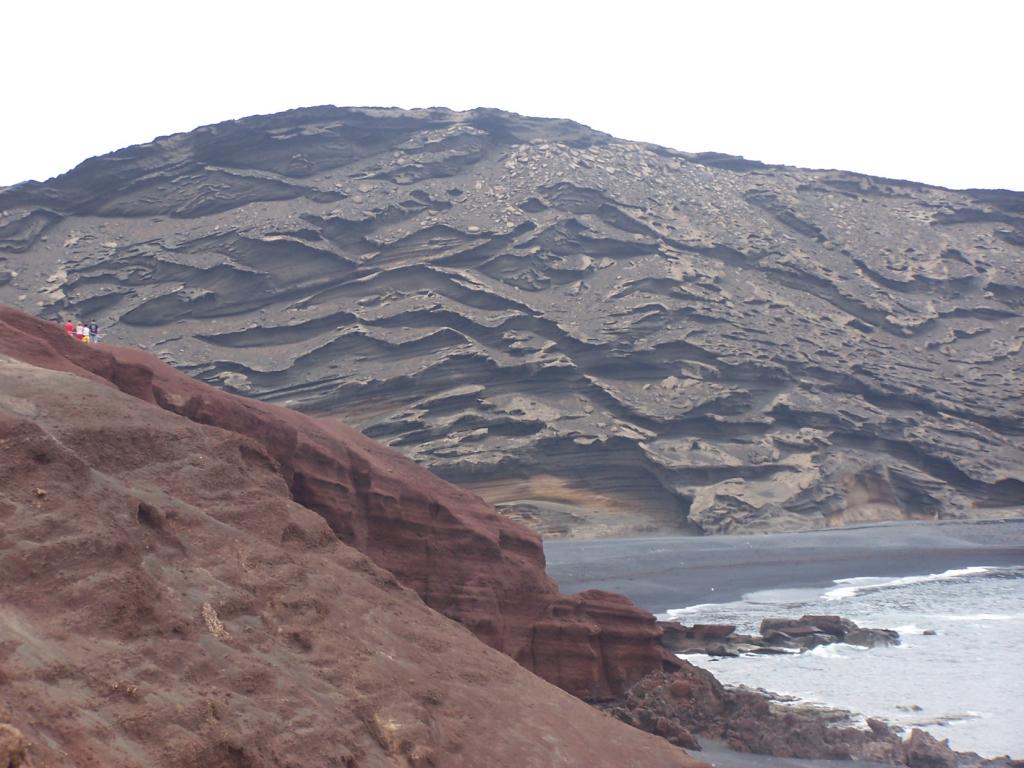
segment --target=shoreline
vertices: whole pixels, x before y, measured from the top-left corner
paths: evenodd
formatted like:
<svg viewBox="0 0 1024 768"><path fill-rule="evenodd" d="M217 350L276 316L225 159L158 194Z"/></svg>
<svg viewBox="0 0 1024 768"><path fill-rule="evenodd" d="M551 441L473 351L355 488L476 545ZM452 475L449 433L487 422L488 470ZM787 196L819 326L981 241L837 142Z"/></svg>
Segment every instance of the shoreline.
<svg viewBox="0 0 1024 768"><path fill-rule="evenodd" d="M708 536L663 536L615 539L560 539L544 541L547 572L566 594L597 588L624 594L655 614L699 604L732 602L754 592L785 589L819 589L831 586L839 579L862 577L900 577L932 574L970 566L997 567L1024 565L1024 518L998 520L899 522L791 533Z"/></svg>
<svg viewBox="0 0 1024 768"><path fill-rule="evenodd" d="M725 618L718 618L719 604L741 601L746 596L770 605L818 599L840 579L927 577L972 567L1012 568L1017 572L1024 564L1024 519L1002 520L887 523L800 533L702 537L677 536L603 540L545 542L549 573L566 593L589 589L619 590L655 614L706 604L712 617L692 620L736 624L744 607L722 606ZM927 693L921 717L947 719L949 701L909 678L910 692L899 684L883 690L882 698L854 687L840 695L826 679L837 670L832 659L826 669L808 653L795 661L810 659L809 668L798 668L804 688L793 688L794 703L813 703L874 719L895 735L927 741L937 735L931 726L948 726L939 719L929 724L892 715L887 705L893 701L915 706L922 691ZM758 743L756 734L777 733L782 721L747 713L756 724L745 746L774 756L733 751L729 743L707 738L719 734L689 708L664 710L663 702L673 699L652 682L638 694L630 693L628 710L635 720L651 712L674 718L704 743L705 751L692 753L719 768L827 768L839 762L819 757L779 757L792 753L790 743ZM935 740L930 747L963 768L1007 766L1005 741L998 729L992 734L974 735L948 749ZM793 670L762 679L732 676L730 685L720 678L715 665L700 663L696 667L720 680L728 697L758 696L758 690L787 691L778 681L792 677ZM887 658L885 649L874 654L848 656L899 679L908 659ZM850 748L863 759L841 762L868 768L874 759L890 761L891 753L877 750L889 743L868 719L866 728L882 741L870 747ZM846 662L842 673L852 680L871 679L866 670ZM771 656L761 658L765 664L789 664L792 660ZM807 612L848 615L838 603L835 611L817 608ZM955 735L939 727L939 739ZM944 655L931 650L933 661L940 662ZM863 626L898 627L893 622ZM919 728L931 736L913 736ZM864 722L853 727L865 733ZM832 754L823 746L820 755ZM938 641L948 633L943 627ZM821 693L808 698L809 690Z"/></svg>
<svg viewBox="0 0 1024 768"><path fill-rule="evenodd" d="M792 758L741 752L731 749L721 740L701 737L701 750L690 751L692 755L709 762L715 768L894 768L889 764L858 759L800 758Z"/></svg>

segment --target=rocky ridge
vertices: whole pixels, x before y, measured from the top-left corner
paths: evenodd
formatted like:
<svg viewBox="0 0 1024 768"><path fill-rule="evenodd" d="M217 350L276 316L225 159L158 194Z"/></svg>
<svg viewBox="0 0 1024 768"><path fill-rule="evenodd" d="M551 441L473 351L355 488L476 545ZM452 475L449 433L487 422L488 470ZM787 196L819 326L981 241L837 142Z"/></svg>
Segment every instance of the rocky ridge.
<svg viewBox="0 0 1024 768"><path fill-rule="evenodd" d="M498 515L478 497L441 480L400 455L336 421L320 421L290 410L225 393L188 377L138 350L81 344L56 327L0 305L0 354L40 367L72 373L107 384L131 396L193 422L240 436L260 447L254 462L266 457L292 501L319 515L337 538L365 554L420 595L426 605L467 627L480 639L556 685L583 699L600 699L618 695L649 672L679 666L663 649L654 617L620 595L594 590L571 596L562 595L544 571L544 556L538 535ZM97 456L98 463L124 461L117 453ZM105 446L111 440L97 423L95 433ZM301 529L280 535L305 538Z"/></svg>
<svg viewBox="0 0 1024 768"><path fill-rule="evenodd" d="M724 155L684 153L610 137L569 121L534 119L492 110L466 112L318 107L218 124L92 159L58 179L0 190L0 299L41 314L96 319L111 338L150 350L204 382L310 413L337 415L444 476L467 486L547 535L594 535L675 529L715 532L801 529L866 521L1018 514L1024 502L1024 377L1024 192L944 189L844 172L775 167Z"/></svg>
<svg viewBox="0 0 1024 768"><path fill-rule="evenodd" d="M801 707L760 691L724 687L707 671L686 663L681 669L671 674L653 673L639 682L617 701L601 703L601 707L619 719L690 749L701 749L699 737L723 742L733 751L781 757L848 760L854 759L913 768L1020 768L1022 761L1008 757L984 758L975 753L953 751L946 740L940 741L916 727L905 738L881 720L868 717L865 728L852 726L849 712L806 706Z"/></svg>
<svg viewBox="0 0 1024 768"><path fill-rule="evenodd" d="M370 558L342 542L325 517L298 502L269 443L185 416L145 398L174 397L156 362L136 354L129 363L108 352L89 351L96 374L75 362L83 346L6 309L0 309L0 767L125 768L141 766L184 768L418 768L492 765L620 767L638 759L643 765L694 768L698 763L665 741L620 724L537 677L434 610ZM269 432L272 426L264 406L248 412ZM213 390L205 402L208 414L229 396ZM383 461L367 470L370 480L394 468ZM193 401L205 387L185 378ZM490 513L476 530L498 529ZM349 448L353 460L362 453L356 441ZM521 596L524 613L533 596ZM383 487L371 481L368 496Z"/></svg>
<svg viewBox="0 0 1024 768"><path fill-rule="evenodd" d="M552 592L529 549L538 537L521 529L519 546L508 543L518 529L479 502L358 434L265 404L234 397L187 378L137 350L85 347L54 326L0 306L0 706L0 766L157 766L244 768L323 766L630 765L696 767L701 765L670 744L698 749L694 733L727 740L734 749L780 755L829 756L855 755L923 768L919 754L947 765L1009 766L1010 761L967 761L921 732L904 742L878 724L870 731L836 727L825 717L776 708L760 693L727 691L705 671L651 652L659 633L651 616L610 592L564 597ZM652 738L607 718L524 670L505 654L583 696L606 689L604 708L619 719L665 738ZM330 500L302 492L315 467L336 480ZM836 617L802 617L823 631L847 629ZM348 499L339 487L352 480L354 465L360 491ZM429 608L424 601L468 625L477 637ZM363 531L354 541L371 557L342 542L353 528ZM422 519L421 496L441 521ZM403 581L377 563L393 562ZM411 555L413 537L428 558ZM479 600L482 586L492 591L492 601Z"/></svg>

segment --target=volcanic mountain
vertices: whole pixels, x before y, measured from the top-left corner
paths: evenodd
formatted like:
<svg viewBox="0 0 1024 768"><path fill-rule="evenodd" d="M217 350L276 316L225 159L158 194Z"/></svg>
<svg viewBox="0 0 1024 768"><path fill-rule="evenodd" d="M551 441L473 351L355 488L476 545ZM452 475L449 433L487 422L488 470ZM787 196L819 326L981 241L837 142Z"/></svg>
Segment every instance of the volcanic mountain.
<svg viewBox="0 0 1024 768"><path fill-rule="evenodd" d="M152 351L186 373L234 392L321 416L337 416L548 533L590 535L678 529L711 532L798 529L876 520L1016 515L1024 504L1024 384L1024 192L945 189L845 172L776 167L720 154L691 154L614 138L575 123L481 109L468 112L318 107L222 123L95 158L49 183L25 183L0 191L0 299L42 315L97 320L107 339Z"/></svg>

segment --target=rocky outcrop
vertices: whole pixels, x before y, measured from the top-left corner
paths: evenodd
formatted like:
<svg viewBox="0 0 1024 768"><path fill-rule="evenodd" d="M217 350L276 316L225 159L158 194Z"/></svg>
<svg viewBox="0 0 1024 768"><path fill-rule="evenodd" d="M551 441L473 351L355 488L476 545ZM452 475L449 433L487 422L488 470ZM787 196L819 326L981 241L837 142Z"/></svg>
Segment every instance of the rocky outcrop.
<svg viewBox="0 0 1024 768"><path fill-rule="evenodd" d="M720 624L686 626L676 622L658 622L662 632L662 644L673 653L696 653L717 656L737 656L750 653L757 654L783 653L789 651L804 651L823 645L842 643L870 648L900 645L899 632L887 629L862 628L853 621L838 616L806 615L799 619L767 618L761 622L760 635L749 635L735 632L737 626Z"/></svg>
<svg viewBox="0 0 1024 768"><path fill-rule="evenodd" d="M341 542L323 517L294 500L281 465L262 440L183 417L123 391L76 366L74 349L3 312L0 359L0 767L24 767L322 768L326 766L594 766L642 765L695 768L694 761L667 742L617 723L526 670L435 611L367 556ZM129 362L95 352L94 364L136 395L173 396L159 381L161 369L137 355ZM7 355L32 340L25 353L53 363L40 367ZM580 597L580 612L601 636L601 620L590 618ZM263 418L262 429L279 435L285 426ZM371 490L384 465L370 464ZM525 615L535 599L524 594L518 604ZM538 599L565 600L542 591ZM210 404L226 397L214 391Z"/></svg>
<svg viewBox="0 0 1024 768"><path fill-rule="evenodd" d="M939 741L922 730L914 728L904 744L904 753L907 765L911 768L955 768L957 762L954 755L950 749L947 741Z"/></svg>
<svg viewBox="0 0 1024 768"><path fill-rule="evenodd" d="M761 621L760 630L762 637L769 643L804 649L824 644L843 643L870 648L899 645L900 641L899 635L895 630L861 627L851 620L833 615L804 615L798 619L768 618Z"/></svg>
<svg viewBox="0 0 1024 768"><path fill-rule="evenodd" d="M672 674L656 673L642 680L617 701L605 703L602 707L618 719L692 749L700 749L700 738L722 741L734 751L791 758L852 759L921 768L1016 768L1021 762L1005 757L986 759L974 753L955 752L949 745L916 728L904 740L882 721L868 717L867 728L852 727L848 722L849 713L800 706L777 701L758 691L725 688L707 671L684 662L682 669Z"/></svg>
<svg viewBox="0 0 1024 768"><path fill-rule="evenodd" d="M637 727L655 731L658 721L663 719L662 730L679 730L695 735L698 747L701 736L723 741L732 749L741 752L800 758L848 759L855 758L897 764L904 763L900 738L893 734L881 736L873 732L833 723L831 718L777 703L758 692L723 687L706 671L685 663L680 671L672 674L654 674L638 683L619 701L605 705L606 710L618 718Z"/></svg>
<svg viewBox="0 0 1024 768"><path fill-rule="evenodd" d="M138 350L80 344L55 326L0 306L0 353L32 364L108 383L127 394L199 424L219 428L253 441L285 485L292 500L319 515L339 539L361 551L417 592L427 605L469 628L477 637L569 692L591 700L617 695L649 671L673 667L676 662L663 651L654 617L618 595L595 591L564 597L544 572L544 558L538 535L496 514L481 498L439 479L407 459L334 420L317 420L287 409L231 395L187 377Z"/></svg>
<svg viewBox="0 0 1024 768"><path fill-rule="evenodd" d="M710 532L792 530L870 521L1016 515L1024 504L1024 386L1019 376L1024 306L1024 195L1007 191L956 191L850 173L775 167L710 153L694 155L614 138L567 121L533 119L496 111L386 110L319 107L223 123L89 160L64 177L0 190L0 299L43 314L96 319L111 338L150 350L202 381L311 413L337 415L550 535L631 533L672 529Z"/></svg>

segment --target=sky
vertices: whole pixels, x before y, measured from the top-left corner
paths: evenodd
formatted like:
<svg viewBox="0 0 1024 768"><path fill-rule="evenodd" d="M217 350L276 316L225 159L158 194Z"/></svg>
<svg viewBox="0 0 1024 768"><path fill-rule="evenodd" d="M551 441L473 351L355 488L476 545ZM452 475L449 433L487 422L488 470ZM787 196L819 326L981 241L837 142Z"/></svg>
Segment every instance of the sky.
<svg viewBox="0 0 1024 768"><path fill-rule="evenodd" d="M89 157L218 121L303 106L495 107L529 115L570 118L624 139L647 141L686 151L718 151L767 162L815 168L837 168L958 188L1024 188L1023 3L1016 0L894 0L629 1L404 2L384 0L350 2L194 0L6 3L0 43L4 111L0 118L0 186L59 175Z"/></svg>

